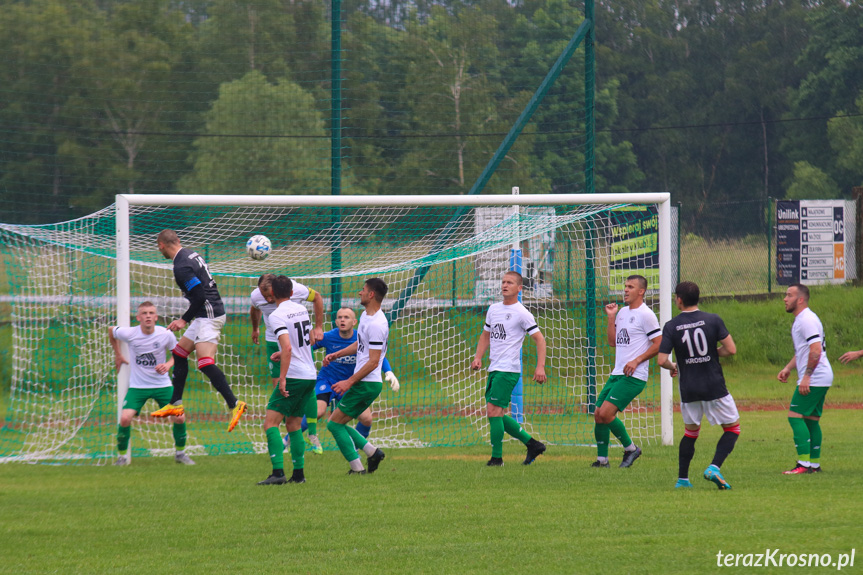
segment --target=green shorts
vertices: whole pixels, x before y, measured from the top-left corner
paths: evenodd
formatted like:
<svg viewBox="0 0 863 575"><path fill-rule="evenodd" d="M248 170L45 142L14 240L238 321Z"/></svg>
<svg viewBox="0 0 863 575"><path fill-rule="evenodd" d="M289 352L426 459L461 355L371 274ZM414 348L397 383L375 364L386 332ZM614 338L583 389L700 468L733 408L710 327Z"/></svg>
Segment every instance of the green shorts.
<svg viewBox="0 0 863 575"><path fill-rule="evenodd" d="M134 409L137 416L140 412L140 410L149 399L154 399L160 408L168 404L172 398L173 390L172 386L155 388L129 388L125 396L122 409Z"/></svg>
<svg viewBox="0 0 863 575"><path fill-rule="evenodd" d="M287 417L302 417L305 413L305 408L311 395L314 391L316 380L294 379L288 378L286 381L286 389L288 392L288 397L284 397L276 386L267 405L267 410L278 412Z"/></svg>
<svg viewBox="0 0 863 575"><path fill-rule="evenodd" d="M277 362L270 359L272 354L279 351L279 346L277 342L266 341L266 360L270 375L272 378L277 379L280 374L280 362Z"/></svg>
<svg viewBox="0 0 863 575"><path fill-rule="evenodd" d="M814 416L821 417L825 399L829 387L810 387L810 392L805 396L799 393L799 388L795 388L790 404L790 411L797 413L803 416Z"/></svg>
<svg viewBox="0 0 863 575"><path fill-rule="evenodd" d="M352 418L356 418L368 408L380 394L382 390L382 382L360 381L352 386L343 396L339 402L337 408Z"/></svg>
<svg viewBox="0 0 863 575"><path fill-rule="evenodd" d="M491 371L488 375L485 397L487 403L506 409L510 407L512 393L521 375L520 373L497 371Z"/></svg>
<svg viewBox="0 0 863 575"><path fill-rule="evenodd" d="M611 375L599 395L596 402L597 409L606 401L608 401L617 407L619 411L624 411L629 404L643 391L647 382L630 376L622 375Z"/></svg>

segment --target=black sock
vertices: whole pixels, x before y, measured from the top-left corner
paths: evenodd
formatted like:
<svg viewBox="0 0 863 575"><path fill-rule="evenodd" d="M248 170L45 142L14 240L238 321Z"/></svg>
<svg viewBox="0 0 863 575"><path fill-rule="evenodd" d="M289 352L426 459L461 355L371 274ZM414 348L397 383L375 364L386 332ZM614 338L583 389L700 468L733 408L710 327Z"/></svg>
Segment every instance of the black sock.
<svg viewBox="0 0 863 575"><path fill-rule="evenodd" d="M188 361L186 357L182 357L173 352L174 365L172 381L173 389L171 404L178 405L182 400L185 385L188 373Z"/></svg>
<svg viewBox="0 0 863 575"><path fill-rule="evenodd" d="M729 431L725 431L718 441L712 464L718 467L721 467L728 455L732 452L739 435Z"/></svg>
<svg viewBox="0 0 863 575"><path fill-rule="evenodd" d="M292 474L292 478L290 479L296 480L300 480L304 479L304 470L302 469L294 469Z"/></svg>
<svg viewBox="0 0 863 575"><path fill-rule="evenodd" d="M285 476L284 469L273 469L272 474L273 476L278 477L283 477Z"/></svg>
<svg viewBox="0 0 863 575"><path fill-rule="evenodd" d="M237 400L232 391L223 372L214 364L210 364L199 369L209 378L214 387L223 397L231 410L237 405Z"/></svg>
<svg viewBox="0 0 863 575"><path fill-rule="evenodd" d="M681 440L679 447L679 478L689 478L689 467L695 453L695 446L696 438L685 435Z"/></svg>

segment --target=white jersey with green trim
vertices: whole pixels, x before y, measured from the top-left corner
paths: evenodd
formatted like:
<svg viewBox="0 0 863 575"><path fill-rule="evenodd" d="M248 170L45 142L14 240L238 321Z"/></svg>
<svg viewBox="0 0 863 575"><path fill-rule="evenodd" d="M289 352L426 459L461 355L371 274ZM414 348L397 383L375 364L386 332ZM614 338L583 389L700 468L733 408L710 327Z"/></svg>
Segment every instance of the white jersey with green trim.
<svg viewBox="0 0 863 575"><path fill-rule="evenodd" d="M524 306L520 301L509 305L499 302L489 306L483 330L489 332L490 344L490 362L489 371L498 371L516 373L522 373L521 351L524 338L526 334L532 335L540 331L534 317Z"/></svg>
<svg viewBox="0 0 863 575"><path fill-rule="evenodd" d="M819 318L811 309L806 308L796 316L791 329L793 343L795 348L796 364L798 375L798 386L802 380L808 365L809 347L812 343L820 341L822 348L821 355L814 371L810 377L810 387L831 387L833 379L832 367L827 357L824 330Z"/></svg>
<svg viewBox="0 0 863 575"><path fill-rule="evenodd" d="M373 349L380 350L381 354L378 364L374 370L361 379L362 381L377 382L382 382L381 368L386 355L389 331L389 324L383 311L379 309L374 315L368 315L365 310L361 314L357 331L357 356L354 374L369 362L369 351Z"/></svg>
<svg viewBox="0 0 863 575"><path fill-rule="evenodd" d="M661 337L661 330L656 315L647 304L643 303L635 309L626 306L620 309L615 318L615 366L611 375L625 375L624 368L627 363L641 355L650 348L653 339ZM649 361L643 361L637 367L632 376L643 381L647 381L649 374Z"/></svg>
<svg viewBox="0 0 863 575"><path fill-rule="evenodd" d="M285 378L300 379L316 379L317 372L312 354L309 336L312 326L308 311L303 305L290 300L287 300L278 305L276 310L269 315L269 322L277 338L288 336L291 348L291 360ZM281 342L277 340L281 351Z"/></svg>
<svg viewBox="0 0 863 575"><path fill-rule="evenodd" d="M262 294L259 288L255 288L250 296L252 306L261 311L265 329L265 341L272 342L277 342L277 339L267 320L272 313L277 309L277 304L268 302ZM294 302L301 303L314 298L310 289L299 282L293 281L293 292L290 300Z"/></svg>
<svg viewBox="0 0 863 575"><path fill-rule="evenodd" d="M126 342L129 348L130 377L129 388L152 389L173 386L168 373L160 374L156 372L156 366L166 362L166 355L178 344L174 333L161 326L155 326L152 334L145 334L139 325L134 327L115 327L112 334L116 340Z"/></svg>

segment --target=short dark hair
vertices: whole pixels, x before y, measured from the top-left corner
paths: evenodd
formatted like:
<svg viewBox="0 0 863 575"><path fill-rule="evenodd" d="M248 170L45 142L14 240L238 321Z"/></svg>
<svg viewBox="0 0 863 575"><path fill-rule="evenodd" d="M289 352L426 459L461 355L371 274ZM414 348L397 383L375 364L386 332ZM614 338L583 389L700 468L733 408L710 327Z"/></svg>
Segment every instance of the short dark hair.
<svg viewBox="0 0 863 575"><path fill-rule="evenodd" d="M640 282L641 288L646 290L648 286L647 279L641 275L636 274L626 277L627 281L632 280L636 280Z"/></svg>
<svg viewBox="0 0 863 575"><path fill-rule="evenodd" d="M278 299L287 299L292 295L293 287L292 280L286 276L282 275L274 277L271 283L273 296Z"/></svg>
<svg viewBox="0 0 863 575"><path fill-rule="evenodd" d="M179 239L178 235L175 230L169 229L165 229L160 232L157 237L157 242L162 244L169 245L179 244Z"/></svg>
<svg viewBox="0 0 863 575"><path fill-rule="evenodd" d="M700 297L700 291L698 286L695 282L687 281L679 283L675 288L675 295L680 298L684 306L690 307L698 304Z"/></svg>
<svg viewBox="0 0 863 575"><path fill-rule="evenodd" d="M370 278L365 281L365 285L375 294L375 299L379 302L381 302L388 292L388 287L386 283L380 278L374 277L376 278Z"/></svg>
<svg viewBox="0 0 863 575"><path fill-rule="evenodd" d="M808 286L799 283L788 286L796 288L799 297L802 297L808 304L810 297L810 291Z"/></svg>
<svg viewBox="0 0 863 575"><path fill-rule="evenodd" d="M257 285L259 288L265 284L271 284L276 277L276 275L271 273L262 274L258 280Z"/></svg>
<svg viewBox="0 0 863 575"><path fill-rule="evenodd" d="M509 275L515 276L518 285L521 286L524 284L523 277L520 273L513 270L510 270L506 272L505 271L504 276Z"/></svg>

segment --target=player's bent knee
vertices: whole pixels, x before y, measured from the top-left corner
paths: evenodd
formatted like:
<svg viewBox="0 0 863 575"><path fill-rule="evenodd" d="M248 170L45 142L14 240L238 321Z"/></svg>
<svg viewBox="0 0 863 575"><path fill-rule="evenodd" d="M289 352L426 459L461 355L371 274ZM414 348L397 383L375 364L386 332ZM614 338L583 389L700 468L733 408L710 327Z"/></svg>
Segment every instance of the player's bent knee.
<svg viewBox="0 0 863 575"><path fill-rule="evenodd" d="M200 357L197 362L197 367L201 372L207 367L215 364L214 358L210 357Z"/></svg>

